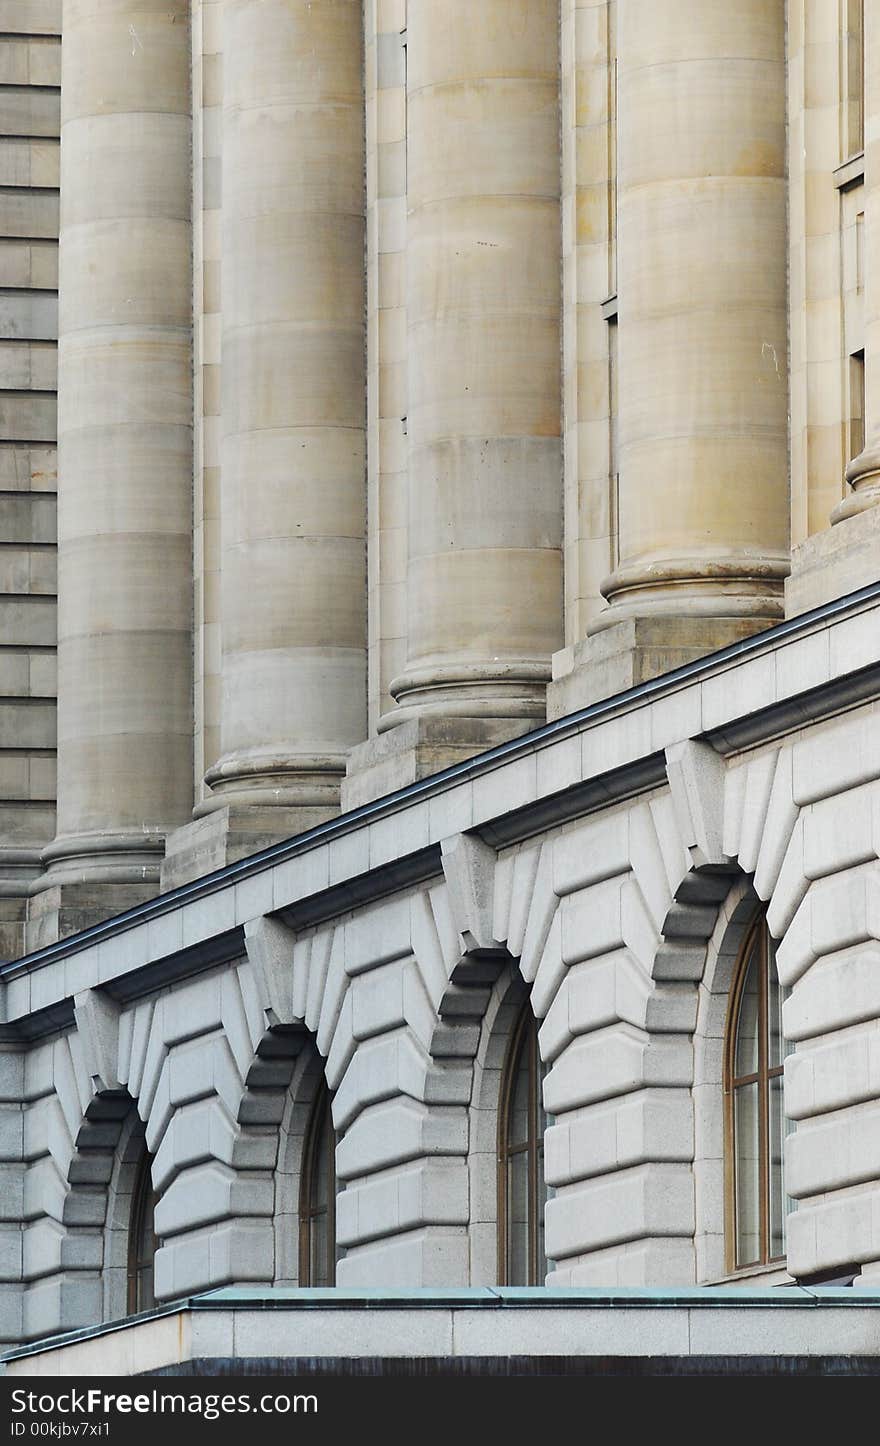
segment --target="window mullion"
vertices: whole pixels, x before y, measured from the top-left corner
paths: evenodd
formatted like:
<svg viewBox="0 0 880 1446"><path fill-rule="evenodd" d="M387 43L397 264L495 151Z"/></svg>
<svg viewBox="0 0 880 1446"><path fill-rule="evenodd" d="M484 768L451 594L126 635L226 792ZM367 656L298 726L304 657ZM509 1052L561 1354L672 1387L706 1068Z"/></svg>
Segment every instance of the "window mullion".
<svg viewBox="0 0 880 1446"><path fill-rule="evenodd" d="M765 922L761 927L759 960L758 1037L758 1089L759 1125L758 1136L760 1261L764 1265L770 1258L769 1112L768 1053L768 1016L767 1001L769 982L767 939L767 930Z"/></svg>
<svg viewBox="0 0 880 1446"><path fill-rule="evenodd" d="M530 1284L537 1284L537 1163L536 1056L537 1044L534 1023L529 1020L528 1059L528 1191L529 1209L528 1236L529 1268L528 1272Z"/></svg>

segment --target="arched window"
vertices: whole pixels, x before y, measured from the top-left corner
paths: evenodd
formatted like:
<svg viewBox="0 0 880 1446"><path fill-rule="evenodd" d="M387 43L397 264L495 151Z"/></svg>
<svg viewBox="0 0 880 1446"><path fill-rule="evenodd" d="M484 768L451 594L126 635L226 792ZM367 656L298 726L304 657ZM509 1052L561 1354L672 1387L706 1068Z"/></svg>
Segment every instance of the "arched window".
<svg viewBox="0 0 880 1446"><path fill-rule="evenodd" d="M783 1066L786 1053L781 1024L782 991L777 974L774 945L763 913L749 932L733 982L728 1015L725 1061L728 1269L734 1270L784 1259L786 1214L791 1207L783 1189L783 1150L786 1127L783 1104Z"/></svg>
<svg viewBox="0 0 880 1446"><path fill-rule="evenodd" d="M154 1261L158 1242L155 1234L154 1221L156 1198L152 1183L151 1170L152 1161L148 1152L144 1149L139 1162L131 1202L128 1248L127 1291L127 1310L129 1315L150 1309L155 1305L154 1282Z"/></svg>
<svg viewBox="0 0 880 1446"><path fill-rule="evenodd" d="M511 1038L501 1082L498 1146L498 1201L499 1283L503 1285L543 1285L547 1270L544 1237L544 1207L548 1195L544 1180L544 1134L546 1122L542 1098L543 1071L538 1048L536 1022L527 999Z"/></svg>
<svg viewBox="0 0 880 1446"><path fill-rule="evenodd" d="M300 1260L299 1281L302 1286L329 1287L335 1285L336 1265L335 1213L336 1193L335 1154L336 1136L332 1121L329 1090L323 1084L314 1102L304 1142L300 1195Z"/></svg>

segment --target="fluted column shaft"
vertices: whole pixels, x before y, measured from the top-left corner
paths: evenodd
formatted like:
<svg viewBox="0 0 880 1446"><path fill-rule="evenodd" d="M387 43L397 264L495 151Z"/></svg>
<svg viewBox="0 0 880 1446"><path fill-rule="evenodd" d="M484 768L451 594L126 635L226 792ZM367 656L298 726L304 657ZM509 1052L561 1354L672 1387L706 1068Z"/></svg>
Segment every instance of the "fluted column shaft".
<svg viewBox="0 0 880 1446"><path fill-rule="evenodd" d="M521 719L542 718L550 655L562 642L559 261L558 20L556 0L410 0L407 15L407 304L409 399L408 647L406 671L390 685L398 705L381 727L422 715Z"/></svg>
<svg viewBox="0 0 880 1446"><path fill-rule="evenodd" d="M622 618L664 614L753 620L761 628L782 614L782 583L788 568L788 503L784 6L772 0L621 0L618 9L619 89L619 566L601 589L613 606L592 624L594 632Z"/></svg>
<svg viewBox="0 0 880 1446"><path fill-rule="evenodd" d="M876 505L880 500L880 8L870 0L864 8L865 99L864 124L865 153L864 292L865 316L865 447L861 454L852 460L846 470L846 478L853 490L832 513L832 522L836 523Z"/></svg>
<svg viewBox="0 0 880 1446"><path fill-rule="evenodd" d="M230 803L284 804L333 809L347 752L366 735L366 684L363 49L361 4L356 0L225 0L224 19L223 214L223 422L221 516L222 586L222 758L206 775L214 793L203 809Z"/></svg>
<svg viewBox="0 0 880 1446"><path fill-rule="evenodd" d="M113 883L149 877L166 829L187 817L191 807L191 519L192 497L190 32L188 0L65 0L63 33L59 373L59 765L57 839L44 853L54 881L93 876Z"/></svg>

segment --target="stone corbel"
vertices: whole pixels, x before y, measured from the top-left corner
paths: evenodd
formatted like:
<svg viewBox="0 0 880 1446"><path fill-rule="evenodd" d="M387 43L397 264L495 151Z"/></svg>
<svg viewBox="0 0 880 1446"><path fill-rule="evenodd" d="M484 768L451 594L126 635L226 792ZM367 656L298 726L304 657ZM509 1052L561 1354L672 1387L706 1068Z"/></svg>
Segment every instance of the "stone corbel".
<svg viewBox="0 0 880 1446"><path fill-rule="evenodd" d="M263 1007L269 1027L299 1022L295 1019L293 1007L293 960L296 935L287 925L271 917L265 916L245 923L244 930L246 951L259 989Z"/></svg>
<svg viewBox="0 0 880 1446"><path fill-rule="evenodd" d="M496 853L491 847L472 835L457 834L441 842L442 865L447 885L453 918L466 952L476 949L497 949L503 945L493 937L493 925Z"/></svg>
<svg viewBox="0 0 880 1446"><path fill-rule="evenodd" d="M687 740L670 746L665 750L667 775L676 819L683 841L688 849L695 867L728 865L731 861L723 852L723 831L725 766L723 760L711 745L702 741Z"/></svg>
<svg viewBox="0 0 880 1446"><path fill-rule="evenodd" d="M118 1077L119 1024L120 1006L99 989L88 989L76 995L74 1001L75 1024L82 1044L83 1058L94 1093L117 1093L125 1089Z"/></svg>

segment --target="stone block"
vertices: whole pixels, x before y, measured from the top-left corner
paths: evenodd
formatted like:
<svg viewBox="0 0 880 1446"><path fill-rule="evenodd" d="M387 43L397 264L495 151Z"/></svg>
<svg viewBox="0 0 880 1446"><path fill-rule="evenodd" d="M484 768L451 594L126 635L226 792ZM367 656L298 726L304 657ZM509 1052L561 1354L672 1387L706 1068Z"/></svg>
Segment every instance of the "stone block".
<svg viewBox="0 0 880 1446"><path fill-rule="evenodd" d="M549 1114L556 1115L636 1090L643 1086L690 1087L693 1067L690 1040L676 1038L653 1040L631 1026L622 1024L577 1039L557 1060L544 1082L544 1105Z"/></svg>
<svg viewBox="0 0 880 1446"><path fill-rule="evenodd" d="M0 1226L0 1280L5 1290L10 1283L22 1281L22 1231L19 1223L6 1226Z"/></svg>
<svg viewBox="0 0 880 1446"><path fill-rule="evenodd" d="M26 937L28 952L36 951L128 909L154 896L158 890L158 879L137 884L90 884L68 883L52 885L31 896L28 906Z"/></svg>
<svg viewBox="0 0 880 1446"><path fill-rule="evenodd" d="M880 517L875 509L871 508L817 533L793 549L791 573L785 584L786 617L795 617L876 581L877 575L876 559L880 542Z"/></svg>
<svg viewBox="0 0 880 1446"><path fill-rule="evenodd" d="M651 1164L618 1172L609 1178L601 1177L585 1185L565 1187L547 1202L545 1209L546 1246L548 1257L558 1262L570 1256L652 1236L692 1236L694 1228L693 1174L689 1166L676 1164Z"/></svg>
<svg viewBox="0 0 880 1446"><path fill-rule="evenodd" d="M804 834L804 869L808 878L813 880L846 870L877 857L880 840L880 786L870 783L806 806L802 811Z"/></svg>
<svg viewBox="0 0 880 1446"><path fill-rule="evenodd" d="M785 987L792 987L819 958L877 939L880 935L880 875L873 864L847 873L816 881L811 887L777 950L777 964L780 980Z"/></svg>
<svg viewBox="0 0 880 1446"><path fill-rule="evenodd" d="M259 1282L271 1284L274 1278L275 1254L274 1234L270 1220L250 1220L246 1222L227 1225L213 1231L210 1238L210 1266L212 1283L228 1283L237 1284Z"/></svg>
<svg viewBox="0 0 880 1446"><path fill-rule="evenodd" d="M295 934L279 920L260 916L245 923L245 941L247 952L270 1024L290 1024L293 1020L293 955Z"/></svg>
<svg viewBox="0 0 880 1446"><path fill-rule="evenodd" d="M494 898L496 851L474 836L459 834L442 841L442 859L452 912L466 950L499 947L493 931Z"/></svg>
<svg viewBox="0 0 880 1446"><path fill-rule="evenodd" d="M334 1104L334 1119L337 1129L346 1130L356 1116L369 1105L401 1095L424 1101L429 1060L411 1037L404 1033L367 1041L359 1047L336 1093Z"/></svg>
<svg viewBox="0 0 880 1446"><path fill-rule="evenodd" d="M618 809L608 815L593 816L568 826L555 837L551 844L553 860L552 885L554 891L560 898L630 871L630 862L628 813L623 809Z"/></svg>
<svg viewBox="0 0 880 1446"><path fill-rule="evenodd" d="M640 967L624 949L569 967L540 1027L541 1058L552 1063L579 1036L623 1022L645 1029L651 986Z"/></svg>
<svg viewBox="0 0 880 1446"><path fill-rule="evenodd" d="M818 1037L827 1032L880 1018L880 944L867 944L848 951L840 957L821 960L799 979L790 996L783 1004L783 1021L786 1038L797 1041Z"/></svg>
<svg viewBox="0 0 880 1446"><path fill-rule="evenodd" d="M565 716L600 700L618 694L760 631L767 623L757 619L734 619L679 616L629 618L619 622L611 618L614 610L609 609L607 626L575 646L570 657L563 654L554 655L554 679L548 686L548 721Z"/></svg>
<svg viewBox="0 0 880 1446"><path fill-rule="evenodd" d="M7 1285L0 1295L0 1340L11 1347L20 1343L23 1337L23 1289L19 1286Z"/></svg>
<svg viewBox="0 0 880 1446"><path fill-rule="evenodd" d="M668 1237L634 1242L591 1253L580 1260L567 1261L548 1275L547 1285L580 1288L606 1288L610 1286L664 1288L693 1284L695 1280L694 1248L691 1240Z"/></svg>
<svg viewBox="0 0 880 1446"><path fill-rule="evenodd" d="M833 725L825 724L811 730L792 744L792 781L794 802L800 806L812 803L880 778L880 731L875 714L869 709L861 708L844 721L836 720Z"/></svg>
<svg viewBox="0 0 880 1446"><path fill-rule="evenodd" d="M789 1272L797 1278L837 1267L880 1258L880 1192L875 1181L861 1188L830 1197L824 1201L805 1204L789 1216L787 1224L787 1259Z"/></svg>
<svg viewBox="0 0 880 1446"><path fill-rule="evenodd" d="M399 860L426 847L429 842L429 820L428 805L426 801L422 803L415 803L368 826L370 868L374 869L394 864Z"/></svg>
<svg viewBox="0 0 880 1446"><path fill-rule="evenodd" d="M447 1289L466 1285L469 1279L467 1231L465 1227L432 1227L422 1231L411 1232L399 1240L379 1242L350 1251L337 1265L337 1286L352 1289L374 1286L376 1281L381 1281L384 1288L422 1289L427 1288ZM410 1333L404 1353L411 1354L415 1348L414 1339Z"/></svg>
<svg viewBox="0 0 880 1446"><path fill-rule="evenodd" d="M68 1275L56 1275L29 1288L24 1295L23 1336L26 1340L33 1340L90 1324L101 1318L101 1283L97 1277L88 1278L75 1273Z"/></svg>
<svg viewBox="0 0 880 1446"><path fill-rule="evenodd" d="M75 1019L82 1045L86 1068L95 1093L106 1091L114 1092L122 1089L118 1076L119 1005L102 992L90 988L75 996Z"/></svg>
<svg viewBox="0 0 880 1446"><path fill-rule="evenodd" d="M548 1128L545 1139L546 1157L546 1178L549 1185L558 1186L653 1162L689 1162L694 1156L694 1118L690 1092L680 1089L642 1091L611 1105L597 1105L562 1117Z"/></svg>
<svg viewBox="0 0 880 1446"><path fill-rule="evenodd" d="M677 820L682 839L692 853L693 864L697 867L726 863L722 843L725 779L725 763L708 743L689 741L673 744L665 750L667 774Z"/></svg>
<svg viewBox="0 0 880 1446"><path fill-rule="evenodd" d="M427 1107L410 1100L389 1100L362 1113L347 1130L337 1146L337 1178L343 1181L433 1155L466 1155L468 1146L468 1117L465 1108L445 1107Z"/></svg>
<svg viewBox="0 0 880 1446"><path fill-rule="evenodd" d="M785 1150L786 1188L793 1198L802 1199L871 1182L880 1183L880 1107L861 1106L848 1111L844 1117L837 1113L828 1120L801 1120L794 1134L788 1137Z"/></svg>
<svg viewBox="0 0 880 1446"><path fill-rule="evenodd" d="M880 1098L880 1029L875 1018L835 1039L833 1034L829 1043L793 1054L786 1060L785 1075L786 1114L789 1118L799 1120Z"/></svg>
<svg viewBox="0 0 880 1446"><path fill-rule="evenodd" d="M358 911L357 918L345 926L345 971L350 977L375 967L408 957L412 952L410 901L406 894L397 894Z"/></svg>
<svg viewBox="0 0 880 1446"><path fill-rule="evenodd" d="M355 1040L361 1041L406 1027L408 1019L405 994L418 1005L420 997L424 1002L421 1021L422 1029L417 1033L421 1039L430 1039L430 1029L425 1029L433 1020L433 1014L421 988L406 990L406 980L417 980L418 976L411 963L400 960L379 967L353 979L345 1001L351 1010L350 1030Z"/></svg>
<svg viewBox="0 0 880 1446"><path fill-rule="evenodd" d="M792 753L790 748L782 748L779 753L764 823L763 835L756 860L754 882L756 891L761 898L771 898L798 816L798 807L793 798Z"/></svg>
<svg viewBox="0 0 880 1446"><path fill-rule="evenodd" d="M352 749L341 791L342 808L346 813L460 762L466 761L526 731L528 726L516 720L455 718L439 719L423 717L401 724Z"/></svg>
<svg viewBox="0 0 880 1446"><path fill-rule="evenodd" d="M333 816L336 810L289 807L262 807L225 805L169 833L161 873L161 892L167 892L246 857L250 857L273 844L295 836Z"/></svg>
<svg viewBox="0 0 880 1446"><path fill-rule="evenodd" d="M337 1241L344 1246L359 1244L431 1225L467 1224L469 1199L467 1163L464 1158L454 1158L419 1162L393 1174L386 1174L374 1181L350 1185L339 1195L337 1203Z"/></svg>

